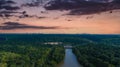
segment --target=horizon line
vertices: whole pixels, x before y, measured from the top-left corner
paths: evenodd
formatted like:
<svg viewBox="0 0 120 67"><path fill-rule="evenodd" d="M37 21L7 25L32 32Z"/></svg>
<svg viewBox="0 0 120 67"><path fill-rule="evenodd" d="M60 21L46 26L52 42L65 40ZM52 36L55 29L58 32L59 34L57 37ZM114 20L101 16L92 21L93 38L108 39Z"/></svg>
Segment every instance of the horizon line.
<svg viewBox="0 0 120 67"><path fill-rule="evenodd" d="M120 34L115 33L117 34L110 34L98 33L93 34L95 33L91 34L93 33L0 33L1 34L61 34L70 35L74 34L72 35L120 35Z"/></svg>

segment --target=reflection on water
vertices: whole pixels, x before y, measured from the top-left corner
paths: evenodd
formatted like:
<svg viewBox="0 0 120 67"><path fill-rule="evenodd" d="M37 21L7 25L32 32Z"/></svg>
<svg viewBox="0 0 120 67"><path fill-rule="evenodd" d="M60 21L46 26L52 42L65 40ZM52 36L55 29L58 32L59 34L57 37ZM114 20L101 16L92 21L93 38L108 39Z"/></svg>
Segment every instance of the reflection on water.
<svg viewBox="0 0 120 67"><path fill-rule="evenodd" d="M80 65L77 60L75 55L73 54L72 49L66 49L65 52L65 56L64 63L59 67L83 67L81 66Z"/></svg>

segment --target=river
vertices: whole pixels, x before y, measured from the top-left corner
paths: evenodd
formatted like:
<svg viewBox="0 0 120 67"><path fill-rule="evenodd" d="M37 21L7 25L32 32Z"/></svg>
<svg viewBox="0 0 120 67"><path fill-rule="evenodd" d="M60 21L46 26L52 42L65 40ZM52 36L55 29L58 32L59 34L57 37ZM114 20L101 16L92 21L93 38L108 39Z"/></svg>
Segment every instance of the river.
<svg viewBox="0 0 120 67"><path fill-rule="evenodd" d="M65 49L65 56L63 64L62 63L60 67L82 67L77 60L76 56L73 54L72 49Z"/></svg>

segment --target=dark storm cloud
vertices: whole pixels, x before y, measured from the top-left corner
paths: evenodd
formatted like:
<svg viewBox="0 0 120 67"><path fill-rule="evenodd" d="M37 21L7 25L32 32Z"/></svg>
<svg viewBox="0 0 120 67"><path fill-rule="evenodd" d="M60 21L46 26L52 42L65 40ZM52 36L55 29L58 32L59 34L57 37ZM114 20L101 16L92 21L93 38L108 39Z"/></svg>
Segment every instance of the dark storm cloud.
<svg viewBox="0 0 120 67"><path fill-rule="evenodd" d="M2 6L1 9L12 10L17 10L21 8L17 6L16 6Z"/></svg>
<svg viewBox="0 0 120 67"><path fill-rule="evenodd" d="M39 7L42 3L43 5L44 0L31 0L31 2L22 4L21 6L26 7Z"/></svg>
<svg viewBox="0 0 120 67"><path fill-rule="evenodd" d="M17 6L15 6L15 4L17 4L17 3L11 0L0 0L0 17L4 18L3 17L5 18L8 19L9 17L14 16L14 14L19 13L16 11L19 10L21 8ZM14 6L13 6L14 5ZM4 9L4 10L3 10Z"/></svg>
<svg viewBox="0 0 120 67"><path fill-rule="evenodd" d="M12 1L0 0L0 11L1 9L12 10L17 10L21 8L17 6L13 6L11 5L16 4L16 2Z"/></svg>
<svg viewBox="0 0 120 67"><path fill-rule="evenodd" d="M0 11L0 17L4 17L4 19L8 19L10 17L14 17L12 16L17 17L21 19L24 18L33 18L42 19L47 17L43 16L39 16L35 15L30 15L25 11L20 12L18 11Z"/></svg>
<svg viewBox="0 0 120 67"><path fill-rule="evenodd" d="M48 10L70 10L72 11L68 14L71 15L78 15L91 14L98 13L102 12L116 9L120 9L120 0L115 0L112 2L108 2L104 3L91 1L79 0L73 0L69 1L65 0L55 0L53 1L52 1L45 5L45 8Z"/></svg>
<svg viewBox="0 0 120 67"><path fill-rule="evenodd" d="M3 10L5 11L0 11L0 17L4 18L5 19L6 19L13 16L15 17L19 17L20 16L16 16L18 15L22 15L22 12L15 11L11 10L13 11L9 10L11 11L7 10ZM16 15L14 14L18 14Z"/></svg>
<svg viewBox="0 0 120 67"><path fill-rule="evenodd" d="M6 3L11 4L15 4L17 3L11 0L7 0L9 1L6 1Z"/></svg>
<svg viewBox="0 0 120 67"><path fill-rule="evenodd" d="M60 27L54 26L49 27L47 26L34 26L25 24L21 24L17 22L5 22L5 24L4 22L2 26L0 26L0 30L7 30L20 29L62 29Z"/></svg>
<svg viewBox="0 0 120 67"><path fill-rule="evenodd" d="M21 5L23 7L38 7L40 5L36 3L26 3Z"/></svg>
<svg viewBox="0 0 120 67"><path fill-rule="evenodd" d="M43 16L31 15L27 13L28 12L23 10L23 12L18 9L21 9L23 7L15 6L15 5L18 5L19 1L18 2L15 2L11 0L0 0L0 17L5 19L9 19L9 18L14 16L14 17L18 17L19 18L22 19L22 18L37 18L37 19L42 19L47 17L43 17ZM28 3L22 4L22 6L34 7L34 6L39 6L40 1L39 0L33 1L31 0L32 2L30 3L28 2ZM41 13L44 13L44 12L41 12ZM13 5L14 5L14 6ZM4 9L4 10L3 10Z"/></svg>

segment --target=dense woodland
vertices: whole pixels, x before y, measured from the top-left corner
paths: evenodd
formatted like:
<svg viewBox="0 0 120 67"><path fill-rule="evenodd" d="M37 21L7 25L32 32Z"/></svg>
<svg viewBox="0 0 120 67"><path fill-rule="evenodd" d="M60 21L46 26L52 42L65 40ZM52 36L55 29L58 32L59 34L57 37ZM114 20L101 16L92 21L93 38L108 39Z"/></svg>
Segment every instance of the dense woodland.
<svg viewBox="0 0 120 67"><path fill-rule="evenodd" d="M99 44L89 44L85 45L81 45L74 48L73 51L76 55L78 59L78 60L83 66L88 67L120 67L120 47L116 46L107 45Z"/></svg>
<svg viewBox="0 0 120 67"><path fill-rule="evenodd" d="M84 66L85 67L120 67L120 36L118 35L114 36L116 35L110 35L112 36L106 35L98 35L100 36L96 35L98 36L93 37L95 36L91 37L87 36L87 39L89 39L93 41L90 43L78 45L73 48L73 51L77 57L78 60L80 64Z"/></svg>
<svg viewBox="0 0 120 67"><path fill-rule="evenodd" d="M24 35L1 35L0 38L0 67L56 67L56 65L62 61L64 57L64 49L63 47L58 45L59 46L54 45L56 46L49 45L45 44L47 45L43 45L40 43L39 45L39 42L42 42L38 39L35 39L34 41L35 36L30 35L26 36Z"/></svg>
<svg viewBox="0 0 120 67"><path fill-rule="evenodd" d="M62 47L65 45L72 45L73 47L73 51L77 57L78 61L85 67L120 67L120 35L103 35L77 34L0 34L0 67L55 67L62 61L63 61L65 53L65 49ZM55 43L57 42L58 44L50 44L55 42ZM52 43L48 43L49 42L50 42Z"/></svg>
<svg viewBox="0 0 120 67"><path fill-rule="evenodd" d="M21 46L19 45L15 46L11 45L13 46L7 45L2 45L4 46L0 46L0 67L55 67L64 57L64 49L61 47L50 47L52 48L48 47L42 47L26 46Z"/></svg>

